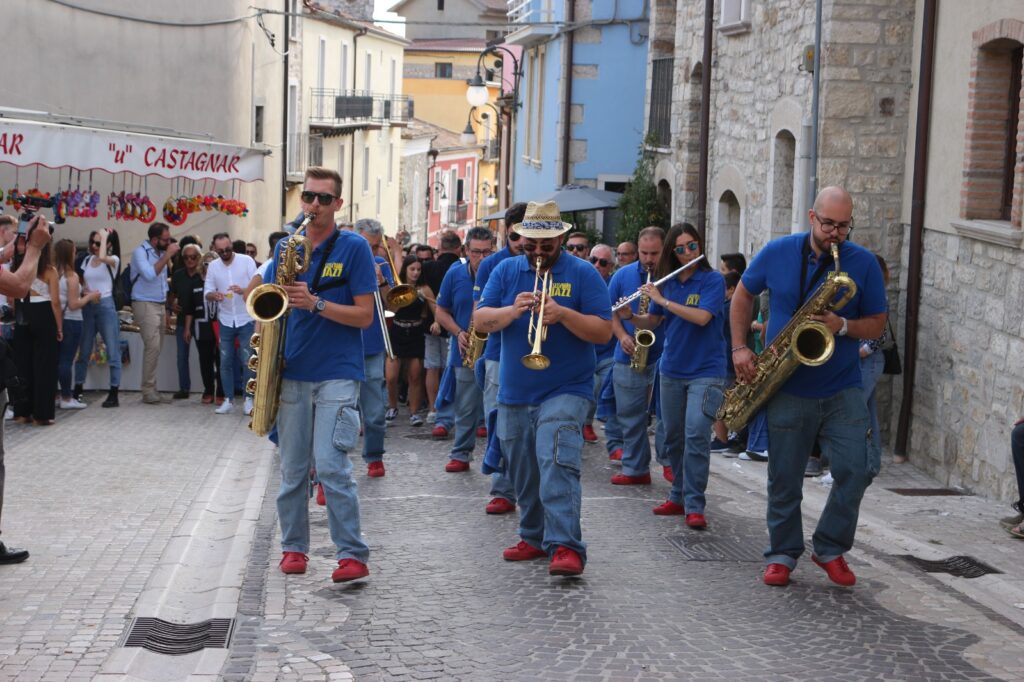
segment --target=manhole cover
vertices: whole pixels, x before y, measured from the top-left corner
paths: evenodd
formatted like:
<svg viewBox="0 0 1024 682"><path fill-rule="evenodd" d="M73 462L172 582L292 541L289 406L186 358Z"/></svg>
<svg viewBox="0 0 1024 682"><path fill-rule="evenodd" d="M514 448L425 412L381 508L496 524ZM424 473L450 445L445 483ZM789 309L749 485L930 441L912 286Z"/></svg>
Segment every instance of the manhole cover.
<svg viewBox="0 0 1024 682"><path fill-rule="evenodd" d="M666 536L667 541L682 553L689 561L729 561L758 563L763 561L763 555L760 548L764 545L764 539L733 536L719 536L696 532L691 534Z"/></svg>
<svg viewBox="0 0 1024 682"><path fill-rule="evenodd" d="M886 490L902 496L962 496L968 494L964 491L959 491L954 489L944 488L889 488Z"/></svg>
<svg viewBox="0 0 1024 682"><path fill-rule="evenodd" d="M1002 572L970 556L960 555L940 560L926 560L910 555L897 555L924 571L931 573L947 573L956 577L975 578L988 574L1001 574Z"/></svg>
<svg viewBox="0 0 1024 682"><path fill-rule="evenodd" d="M151 617L140 617L133 620L122 646L127 647L140 647L158 653L170 655L182 655L191 653L207 648L227 648L234 625L234 619L218 618L187 624L174 623Z"/></svg>

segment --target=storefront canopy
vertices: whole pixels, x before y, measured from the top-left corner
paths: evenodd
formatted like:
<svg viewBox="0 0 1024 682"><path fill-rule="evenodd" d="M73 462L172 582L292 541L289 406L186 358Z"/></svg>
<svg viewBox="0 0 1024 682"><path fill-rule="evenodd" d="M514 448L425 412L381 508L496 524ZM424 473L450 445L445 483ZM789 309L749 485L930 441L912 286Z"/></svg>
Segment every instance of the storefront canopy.
<svg viewBox="0 0 1024 682"><path fill-rule="evenodd" d="M0 118L0 161L24 167L38 164L53 169L70 167L80 171L99 170L115 173L128 172L140 176L157 175L168 179L179 178L224 181L234 180L254 181L263 179L264 151L189 138L170 137L59 123L11 118Z"/></svg>

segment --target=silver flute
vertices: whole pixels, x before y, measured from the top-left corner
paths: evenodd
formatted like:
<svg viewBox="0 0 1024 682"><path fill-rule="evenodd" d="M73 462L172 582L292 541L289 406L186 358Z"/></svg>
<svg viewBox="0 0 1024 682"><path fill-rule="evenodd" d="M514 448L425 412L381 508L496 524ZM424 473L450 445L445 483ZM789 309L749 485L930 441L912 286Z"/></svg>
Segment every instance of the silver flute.
<svg viewBox="0 0 1024 682"><path fill-rule="evenodd" d="M674 278L684 271L704 260L706 257L702 254L692 261L678 268L667 275L651 283L657 287ZM612 313L628 305L633 301L640 297L641 293L640 288L636 292L626 297L619 299L612 307Z"/></svg>

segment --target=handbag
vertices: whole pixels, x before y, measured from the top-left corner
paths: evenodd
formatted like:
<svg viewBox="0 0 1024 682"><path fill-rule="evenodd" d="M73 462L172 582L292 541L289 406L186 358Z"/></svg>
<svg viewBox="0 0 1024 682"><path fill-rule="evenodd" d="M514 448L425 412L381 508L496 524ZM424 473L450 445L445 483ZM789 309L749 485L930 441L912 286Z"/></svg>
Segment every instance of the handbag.
<svg viewBox="0 0 1024 682"><path fill-rule="evenodd" d="M891 323L887 319L887 330L889 337L889 343L883 345L882 350L884 359L883 374L892 375L900 375L902 372L902 366L897 343L891 327Z"/></svg>

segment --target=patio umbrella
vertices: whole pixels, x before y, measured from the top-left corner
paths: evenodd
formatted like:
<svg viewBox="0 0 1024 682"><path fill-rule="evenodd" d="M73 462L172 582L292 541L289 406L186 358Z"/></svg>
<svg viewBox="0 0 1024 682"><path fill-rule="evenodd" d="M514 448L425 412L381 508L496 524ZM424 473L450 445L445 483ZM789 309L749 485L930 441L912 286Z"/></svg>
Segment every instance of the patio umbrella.
<svg viewBox="0 0 1024 682"><path fill-rule="evenodd" d="M505 216L505 212L506 211L502 210L486 216L485 216L479 220L486 222L494 220L503 220Z"/></svg>
<svg viewBox="0 0 1024 682"><path fill-rule="evenodd" d="M575 213L575 212L616 208L623 194L570 184L563 186L552 194L541 199L542 202L552 201L556 202L563 213Z"/></svg>

